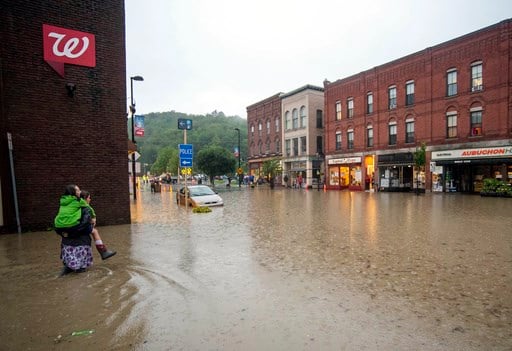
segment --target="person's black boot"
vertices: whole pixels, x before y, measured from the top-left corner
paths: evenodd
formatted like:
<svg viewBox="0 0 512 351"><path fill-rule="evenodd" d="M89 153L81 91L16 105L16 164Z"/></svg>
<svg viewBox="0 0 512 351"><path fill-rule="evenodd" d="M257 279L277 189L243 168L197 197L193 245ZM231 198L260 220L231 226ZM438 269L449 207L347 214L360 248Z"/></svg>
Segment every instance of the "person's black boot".
<svg viewBox="0 0 512 351"><path fill-rule="evenodd" d="M111 251L107 249L105 245L101 244L102 245L96 245L96 247L101 256L102 259L105 260L113 256L118 252L114 251Z"/></svg>
<svg viewBox="0 0 512 351"><path fill-rule="evenodd" d="M61 277L68 274L72 272L73 272L75 271L70 268L66 266L64 266L61 271L60 275L58 276L62 276Z"/></svg>

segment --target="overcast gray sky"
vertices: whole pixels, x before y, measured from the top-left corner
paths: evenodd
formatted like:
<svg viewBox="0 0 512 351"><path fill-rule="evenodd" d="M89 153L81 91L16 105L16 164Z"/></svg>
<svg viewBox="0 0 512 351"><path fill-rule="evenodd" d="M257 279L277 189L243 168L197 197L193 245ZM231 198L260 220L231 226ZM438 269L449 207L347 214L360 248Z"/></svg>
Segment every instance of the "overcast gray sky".
<svg viewBox="0 0 512 351"><path fill-rule="evenodd" d="M127 76L142 75L144 82L134 82L134 96L137 106L137 114L169 111L173 110L189 114L205 114L215 110L246 118L246 107L279 92L287 92L307 84L322 86L324 78L332 81L349 76L512 17L512 0L506 0L380 0L370 1L316 0L260 0L254 1L234 0L126 0L126 24ZM130 95L130 81L128 77L127 86Z"/></svg>

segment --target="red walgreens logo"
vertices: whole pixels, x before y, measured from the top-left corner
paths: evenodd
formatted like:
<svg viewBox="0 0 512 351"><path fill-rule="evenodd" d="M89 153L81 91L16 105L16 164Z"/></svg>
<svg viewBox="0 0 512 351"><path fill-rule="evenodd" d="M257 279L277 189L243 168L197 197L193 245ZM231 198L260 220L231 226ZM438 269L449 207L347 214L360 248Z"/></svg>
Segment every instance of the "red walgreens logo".
<svg viewBox="0 0 512 351"><path fill-rule="evenodd" d="M68 29L49 25L43 23L43 38L44 60L64 78L64 63L90 67L95 67L96 63L95 56L95 36L92 34Z"/></svg>

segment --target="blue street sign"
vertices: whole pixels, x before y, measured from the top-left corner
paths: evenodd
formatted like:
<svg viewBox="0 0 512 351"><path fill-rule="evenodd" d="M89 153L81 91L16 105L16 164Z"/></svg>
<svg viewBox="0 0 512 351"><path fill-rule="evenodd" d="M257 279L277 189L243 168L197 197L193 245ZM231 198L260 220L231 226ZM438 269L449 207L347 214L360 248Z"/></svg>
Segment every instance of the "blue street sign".
<svg viewBox="0 0 512 351"><path fill-rule="evenodd" d="M179 155L180 159L185 159L192 160L193 158L193 145L191 144L179 144Z"/></svg>
<svg viewBox="0 0 512 351"><path fill-rule="evenodd" d="M193 166L193 162L192 159L181 159L180 157L180 167L191 167Z"/></svg>

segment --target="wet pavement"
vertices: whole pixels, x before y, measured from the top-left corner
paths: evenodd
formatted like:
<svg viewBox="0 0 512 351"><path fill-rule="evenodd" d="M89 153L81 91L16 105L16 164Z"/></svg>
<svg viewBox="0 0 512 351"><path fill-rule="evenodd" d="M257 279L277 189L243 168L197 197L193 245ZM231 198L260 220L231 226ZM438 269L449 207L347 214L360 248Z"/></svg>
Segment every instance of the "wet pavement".
<svg viewBox="0 0 512 351"><path fill-rule="evenodd" d="M143 190L132 208L132 225L99 227L103 240L119 254L105 262L94 252L94 266L85 273L59 277L59 238L52 232L38 232L0 236L0 350L512 350L512 199L453 194L352 193L348 192L257 188L235 188L218 188L226 206L199 215L177 205L173 192L152 193ZM72 336L73 332L90 330L90 334Z"/></svg>

